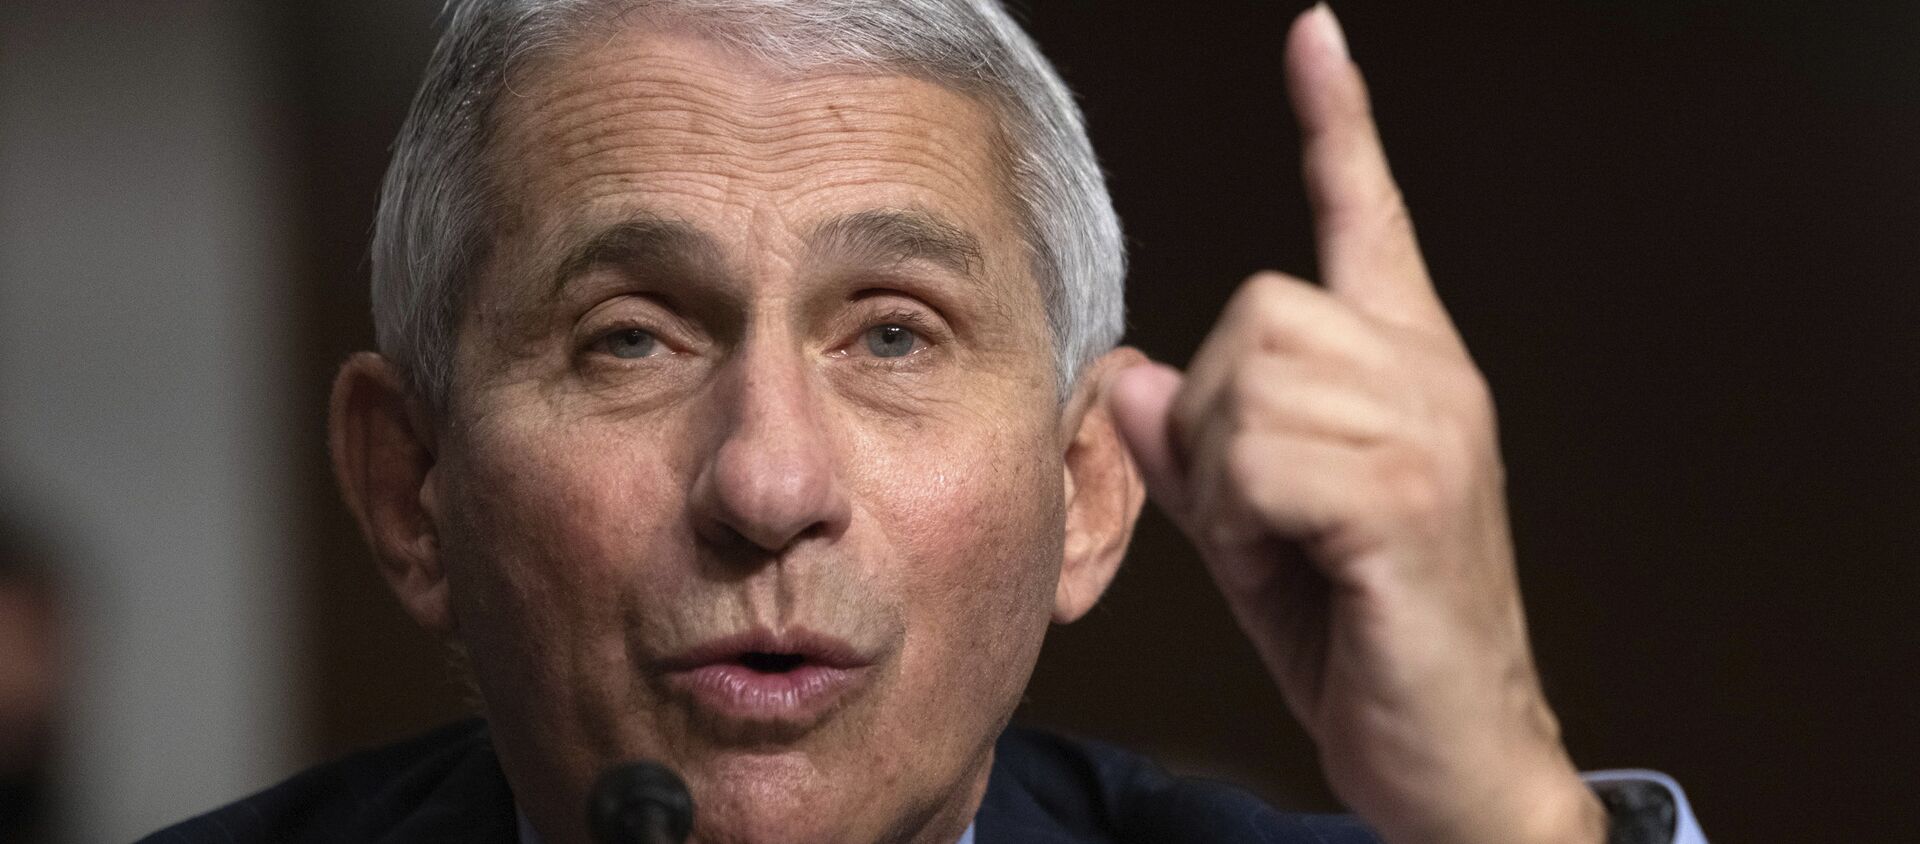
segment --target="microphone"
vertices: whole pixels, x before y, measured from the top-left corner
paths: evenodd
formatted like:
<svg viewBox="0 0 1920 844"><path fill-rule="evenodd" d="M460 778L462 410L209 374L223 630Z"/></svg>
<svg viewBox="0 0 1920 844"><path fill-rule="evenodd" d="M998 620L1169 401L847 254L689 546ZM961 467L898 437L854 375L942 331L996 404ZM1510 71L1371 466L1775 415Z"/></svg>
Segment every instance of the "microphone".
<svg viewBox="0 0 1920 844"><path fill-rule="evenodd" d="M589 826L597 844L682 844L690 833L693 820L693 803L686 785L672 770L656 762L641 760L613 765L600 775L590 793L587 807Z"/></svg>

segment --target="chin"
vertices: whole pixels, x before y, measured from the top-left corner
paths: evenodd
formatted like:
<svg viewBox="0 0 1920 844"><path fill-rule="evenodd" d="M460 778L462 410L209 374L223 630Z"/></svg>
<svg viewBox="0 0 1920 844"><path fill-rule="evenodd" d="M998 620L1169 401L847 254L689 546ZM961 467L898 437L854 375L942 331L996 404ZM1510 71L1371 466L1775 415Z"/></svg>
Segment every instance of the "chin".
<svg viewBox="0 0 1920 844"><path fill-rule="evenodd" d="M690 842L701 844L870 844L917 841L921 829L939 809L920 789L903 789L914 775L877 764L837 776L822 770L804 756L783 754L730 760L691 780L697 818Z"/></svg>
<svg viewBox="0 0 1920 844"><path fill-rule="evenodd" d="M854 817L850 814L856 807L837 802L833 798L848 792L826 788L822 801L810 801L800 795L789 794L759 798L752 792L727 791L696 799L696 822L690 842L694 844L862 844L884 840L878 831L870 827L875 819ZM874 800L858 808L870 812L882 807Z"/></svg>
<svg viewBox="0 0 1920 844"><path fill-rule="evenodd" d="M845 830L822 824L820 818L803 814L796 817L777 818L769 817L729 817L724 828L710 829L698 825L689 840L688 844L863 844L874 839L862 839Z"/></svg>

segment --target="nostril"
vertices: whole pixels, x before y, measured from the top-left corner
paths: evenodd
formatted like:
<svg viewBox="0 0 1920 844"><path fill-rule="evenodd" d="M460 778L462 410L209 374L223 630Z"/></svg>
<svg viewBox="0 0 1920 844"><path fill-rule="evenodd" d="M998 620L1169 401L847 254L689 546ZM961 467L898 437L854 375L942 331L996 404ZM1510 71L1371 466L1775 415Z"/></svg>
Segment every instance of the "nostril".
<svg viewBox="0 0 1920 844"><path fill-rule="evenodd" d="M796 669L803 663L805 658L798 654L769 653L765 652L750 652L740 656L740 663L748 669L763 673L785 673Z"/></svg>
<svg viewBox="0 0 1920 844"><path fill-rule="evenodd" d="M737 419L711 458L701 468L690 497L703 538L720 545L742 540L763 552L782 553L792 545L808 538L836 536L845 526L852 510L837 479L833 457L804 407L778 413L756 410L750 418Z"/></svg>

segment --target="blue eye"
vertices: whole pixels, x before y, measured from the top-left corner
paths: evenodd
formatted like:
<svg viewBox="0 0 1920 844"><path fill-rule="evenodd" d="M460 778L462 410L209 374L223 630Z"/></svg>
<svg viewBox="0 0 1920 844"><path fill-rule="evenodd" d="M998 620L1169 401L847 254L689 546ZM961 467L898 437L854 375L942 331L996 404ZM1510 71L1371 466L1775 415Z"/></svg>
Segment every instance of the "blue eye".
<svg viewBox="0 0 1920 844"><path fill-rule="evenodd" d="M617 358L634 359L651 356L655 351L658 344L653 335L643 329L624 329L607 334L599 342L604 351Z"/></svg>
<svg viewBox="0 0 1920 844"><path fill-rule="evenodd" d="M869 351L877 357L901 357L912 353L915 349L917 337L912 330L898 324L886 324L870 328L866 334L866 343Z"/></svg>

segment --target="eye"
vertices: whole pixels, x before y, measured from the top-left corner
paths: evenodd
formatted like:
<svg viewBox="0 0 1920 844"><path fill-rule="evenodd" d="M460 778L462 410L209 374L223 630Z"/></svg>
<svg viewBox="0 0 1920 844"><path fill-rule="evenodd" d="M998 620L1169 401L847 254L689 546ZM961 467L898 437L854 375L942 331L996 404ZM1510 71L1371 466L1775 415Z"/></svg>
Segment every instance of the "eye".
<svg viewBox="0 0 1920 844"><path fill-rule="evenodd" d="M615 331L601 337L596 345L603 351L616 358L635 359L653 356L659 350L659 344L652 334L642 329L628 328Z"/></svg>
<svg viewBox="0 0 1920 844"><path fill-rule="evenodd" d="M902 357L914 352L919 342L919 338L911 328L892 323L875 326L867 330L865 335L867 348L875 357L890 358Z"/></svg>

